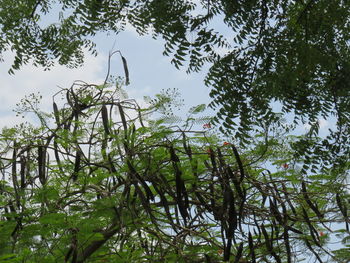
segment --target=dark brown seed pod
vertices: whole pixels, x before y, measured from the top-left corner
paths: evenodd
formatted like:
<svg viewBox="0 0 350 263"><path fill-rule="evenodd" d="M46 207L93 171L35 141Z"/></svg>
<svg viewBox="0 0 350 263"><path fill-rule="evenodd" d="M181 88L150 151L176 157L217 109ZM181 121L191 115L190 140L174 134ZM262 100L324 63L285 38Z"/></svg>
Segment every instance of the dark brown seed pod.
<svg viewBox="0 0 350 263"><path fill-rule="evenodd" d="M253 240L251 233L249 231L248 240L249 245L249 249L250 253L249 251L251 257L251 261L252 263L256 263L256 258L255 251L254 247Z"/></svg>
<svg viewBox="0 0 350 263"><path fill-rule="evenodd" d="M135 168L133 167L132 163L128 160L127 159L127 163L129 170L133 176L135 176L141 184L142 185L146 192L147 198L147 200L154 200L154 196L151 190L147 184L137 172Z"/></svg>
<svg viewBox="0 0 350 263"><path fill-rule="evenodd" d="M21 156L20 161L20 169L21 185L21 189L24 189L26 185L26 178L25 171L26 165L26 161L24 156Z"/></svg>
<svg viewBox="0 0 350 263"><path fill-rule="evenodd" d="M242 182L245 176L244 171L243 164L240 157L236 147L232 144L231 145L232 149L238 165L238 167L240 171L240 181Z"/></svg>
<svg viewBox="0 0 350 263"><path fill-rule="evenodd" d="M14 142L14 145L12 157L12 179L15 192L17 193L18 186L17 175L17 160L16 162L17 156L17 149L16 142Z"/></svg>
<svg viewBox="0 0 350 263"><path fill-rule="evenodd" d="M271 198L269 198L270 208L271 214L275 217L278 222L278 223L283 225L283 219L281 214L280 211L279 211L277 206Z"/></svg>
<svg viewBox="0 0 350 263"><path fill-rule="evenodd" d="M124 130L125 139L127 139L127 132L128 126L127 128L127 123L124 112L122 105L119 102L118 107L119 113L120 115Z"/></svg>
<svg viewBox="0 0 350 263"><path fill-rule="evenodd" d="M53 104L54 115L57 126L60 126L60 119L58 107L56 103L54 101Z"/></svg>
<svg viewBox="0 0 350 263"><path fill-rule="evenodd" d="M305 182L303 180L302 182L302 193L304 197L304 198L311 209L315 212L317 216L321 219L324 217L322 213L318 210L317 206L312 203L308 195Z"/></svg>
<svg viewBox="0 0 350 263"><path fill-rule="evenodd" d="M63 173L63 171L61 163L58 149L58 146L57 141L55 136L53 145L54 147L54 153L57 165L58 165L59 170Z"/></svg>
<svg viewBox="0 0 350 263"><path fill-rule="evenodd" d="M177 164L180 161L178 157L175 152L174 148L170 145L170 155L173 166L175 173L176 190L177 194L177 203L181 214L184 219L185 223L188 216L188 213L186 208L188 207L188 199L186 190L185 185L181 177L182 173Z"/></svg>
<svg viewBox="0 0 350 263"><path fill-rule="evenodd" d="M310 232L310 234L313 240L317 246L321 247L320 242L319 244L319 239L318 234L316 230L313 226L305 209L303 208L302 207L303 215L303 216L309 228Z"/></svg>
<svg viewBox="0 0 350 263"><path fill-rule="evenodd" d="M108 113L107 108L105 104L103 104L102 107L101 111L103 124L104 129L106 134L108 135L110 134L109 127Z"/></svg>
<svg viewBox="0 0 350 263"><path fill-rule="evenodd" d="M80 169L81 157L81 151L78 149L76 152L74 167L74 170L72 176L72 180L75 181L76 181L78 177L78 173Z"/></svg>
<svg viewBox="0 0 350 263"><path fill-rule="evenodd" d="M229 212L229 227L228 232L230 236L232 236L234 235L234 231L236 230L238 222L237 218L237 214L235 206L234 198L232 192L231 193L230 197Z"/></svg>
<svg viewBox="0 0 350 263"><path fill-rule="evenodd" d="M129 74L128 67L126 59L122 56L121 56L123 64L124 70L126 81L126 83L124 84L129 85L130 83L129 78Z"/></svg>
<svg viewBox="0 0 350 263"><path fill-rule="evenodd" d="M46 163L46 155L45 151L44 146L40 145L38 147L38 171L39 179L42 185L44 185L46 182L45 174L46 166L45 161Z"/></svg>
<svg viewBox="0 0 350 263"><path fill-rule="evenodd" d="M289 234L287 228L285 228L284 231L283 238L284 236L284 241L286 249L287 258L287 262L290 263L292 262L291 251L289 239Z"/></svg>

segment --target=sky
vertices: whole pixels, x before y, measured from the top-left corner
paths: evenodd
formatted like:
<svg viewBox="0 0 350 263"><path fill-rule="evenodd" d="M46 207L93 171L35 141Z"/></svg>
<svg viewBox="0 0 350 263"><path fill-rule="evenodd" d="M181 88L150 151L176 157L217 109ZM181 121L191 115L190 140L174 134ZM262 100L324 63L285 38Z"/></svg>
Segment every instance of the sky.
<svg viewBox="0 0 350 263"><path fill-rule="evenodd" d="M135 98L140 102L145 95L153 97L163 89L174 88L179 90L184 100L184 109L181 114L191 107L203 103L207 104L211 101L209 95L210 89L202 83L207 70L206 66L200 73L191 73L190 75L185 72L186 68L178 71L170 62L171 58L162 55L164 43L160 38L156 40L149 36L140 36L131 26L127 26L125 31L118 34L99 33L93 39L97 46L98 55L95 57L86 52L84 65L76 70L57 65L49 71L44 71L31 65L26 65L12 75L7 74L12 62L12 57L10 53L6 53L0 67L1 90L0 103L0 129L5 126L10 127L23 121L12 111L20 100L31 93L39 93L43 96L41 108L46 111L52 111L52 96L62 88L69 88L75 80L82 80L89 83L100 84L104 81L107 71L108 53L114 50L120 50L128 63L131 84L125 88L130 98ZM118 76L124 76L123 66L119 56L114 56L112 60L111 75ZM320 120L321 135L325 135L330 127L330 121ZM304 132L311 127L306 124L298 127L296 133ZM223 33L228 37L233 34L221 25L215 25L222 28ZM32 115L27 115L25 120L31 120ZM213 116L215 111L209 111Z"/></svg>
<svg viewBox="0 0 350 263"><path fill-rule="evenodd" d="M111 50L120 50L127 60L130 74L130 85L125 88L130 98L134 98L141 102L144 96L149 96L153 97L163 89L171 88L175 88L179 90L184 100L184 108L187 109L193 106L204 103L207 104L210 102L209 93L210 89L203 84L205 72L188 74L184 73L186 69L178 70L170 63L170 58L162 55L164 43L161 39L155 40L148 36L141 37L131 28L127 26L126 31L116 35L97 34L94 40L97 45L98 55L95 57L86 52L85 62L82 67L75 69L69 69L63 66L57 65L48 71L29 65L24 66L13 75L9 75L8 72L12 62L12 56L9 52L5 54L3 63L1 63L0 72L1 85L0 108L0 128L10 127L23 121L23 119L17 116L13 110L23 97L32 93L39 93L43 96L41 106L44 111L52 111L52 96L62 88L69 88L75 80L82 80L89 83L102 84L106 76L107 70L108 55ZM123 66L120 56L113 56L111 67L111 75L116 76L124 76ZM31 120L32 116L26 115L25 120Z"/></svg>

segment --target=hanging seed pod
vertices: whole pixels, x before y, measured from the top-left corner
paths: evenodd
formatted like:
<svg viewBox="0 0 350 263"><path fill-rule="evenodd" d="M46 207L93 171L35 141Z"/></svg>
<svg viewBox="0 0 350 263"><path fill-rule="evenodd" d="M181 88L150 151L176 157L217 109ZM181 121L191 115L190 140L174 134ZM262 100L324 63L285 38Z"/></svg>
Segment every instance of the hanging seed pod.
<svg viewBox="0 0 350 263"><path fill-rule="evenodd" d="M104 129L106 134L108 135L110 134L109 127L108 113L107 108L105 104L103 104L102 107L101 111L103 124Z"/></svg>
<svg viewBox="0 0 350 263"><path fill-rule="evenodd" d="M242 182L245 176L244 174L244 170L242 162L236 147L232 144L231 145L232 149L238 165L240 172L240 182Z"/></svg>
<svg viewBox="0 0 350 263"><path fill-rule="evenodd" d="M242 191L240 184L240 181L238 179L236 174L232 172L231 168L228 165L226 171L228 174L228 175L231 179L234 185L237 192L241 199L244 199L245 198Z"/></svg>
<svg viewBox="0 0 350 263"><path fill-rule="evenodd" d="M17 149L16 142L14 142L13 152L12 157L12 179L15 192L17 192L18 187L17 174L17 160L16 162L17 156Z"/></svg>
<svg viewBox="0 0 350 263"><path fill-rule="evenodd" d="M303 215L303 216L309 228L310 232L310 234L313 240L317 246L321 247L321 245L319 243L319 239L318 234L316 230L313 226L305 209L303 208L302 207Z"/></svg>
<svg viewBox="0 0 350 263"><path fill-rule="evenodd" d="M21 156L20 161L20 169L21 185L21 189L24 189L26 185L26 178L25 171L26 165L26 161L24 156Z"/></svg>
<svg viewBox="0 0 350 263"><path fill-rule="evenodd" d="M53 145L54 147L54 153L57 165L58 165L58 167L62 174L63 174L63 171L61 163L58 149L58 146L57 141L55 136Z"/></svg>
<svg viewBox="0 0 350 263"><path fill-rule="evenodd" d="M54 115L57 126L60 126L60 119L58 107L56 103L54 101L53 104Z"/></svg>
<svg viewBox="0 0 350 263"><path fill-rule="evenodd" d="M302 193L304 197L304 198L311 209L315 212L317 216L321 219L324 217L318 209L317 206L312 203L308 195L305 182L303 180L302 183Z"/></svg>
<svg viewBox="0 0 350 263"><path fill-rule="evenodd" d="M125 58L121 55L122 60L124 69L125 76L126 82L125 84L128 85L130 84L129 78L129 74L127 62Z"/></svg>
<svg viewBox="0 0 350 263"><path fill-rule="evenodd" d="M127 139L127 132L128 126L127 128L127 123L124 112L122 105L119 103L117 104L118 108L121 119L123 125L124 131L124 135L126 141Z"/></svg>
<svg viewBox="0 0 350 263"><path fill-rule="evenodd" d="M278 222L278 223L283 225L283 221L282 216L279 210L278 209L277 205L275 204L271 198L269 198L270 209L271 213L276 219Z"/></svg>
<svg viewBox="0 0 350 263"><path fill-rule="evenodd" d="M229 213L228 222L229 224L228 233L231 238L234 234L235 229L236 230L238 222L237 218L237 214L235 206L235 202L234 197L232 191L230 191L229 206Z"/></svg>
<svg viewBox="0 0 350 263"><path fill-rule="evenodd" d="M81 157L81 151L78 149L77 149L75 158L74 169L72 176L73 177L71 177L74 182L76 181L78 177L78 173L80 169Z"/></svg>
<svg viewBox="0 0 350 263"><path fill-rule="evenodd" d="M145 181L138 173L129 160L127 160L127 165L131 174L136 177L143 187L145 189L147 197L147 200L154 200L154 196L151 190Z"/></svg>
<svg viewBox="0 0 350 263"><path fill-rule="evenodd" d="M176 154L174 149L171 145L170 148L170 153L171 159L175 173L176 190L177 194L177 203L181 214L184 219L185 223L188 216L189 216L186 208L189 206L188 203L188 199L186 190L185 185L181 177L182 173L180 169L179 168L177 163L180 162L179 158ZM185 203L184 201L183 199L185 199Z"/></svg>
<svg viewBox="0 0 350 263"><path fill-rule="evenodd" d="M254 263L256 263L256 258L254 246L252 237L251 232L249 232L248 239L249 245L249 249L251 258L251 262Z"/></svg>
<svg viewBox="0 0 350 263"><path fill-rule="evenodd" d="M286 185L282 182L281 184L283 189L284 195L284 197L292 211L295 216L297 217L298 215L295 208L294 207L289 197L288 191Z"/></svg>
<svg viewBox="0 0 350 263"><path fill-rule="evenodd" d="M286 249L287 257L287 263L292 263L291 248L290 249L289 234L287 228L285 228L284 231L283 238L284 236L284 241Z"/></svg>
<svg viewBox="0 0 350 263"><path fill-rule="evenodd" d="M40 145L38 147L38 171L39 179L42 185L44 185L46 182L45 174L46 166L46 155L45 151L44 146Z"/></svg>

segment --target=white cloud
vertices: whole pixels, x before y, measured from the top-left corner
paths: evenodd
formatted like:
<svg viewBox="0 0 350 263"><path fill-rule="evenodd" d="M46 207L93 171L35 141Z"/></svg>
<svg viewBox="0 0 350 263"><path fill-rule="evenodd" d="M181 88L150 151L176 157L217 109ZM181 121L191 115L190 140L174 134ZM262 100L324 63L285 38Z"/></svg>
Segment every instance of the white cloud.
<svg viewBox="0 0 350 263"><path fill-rule="evenodd" d="M84 66L77 69L70 69L63 66L55 66L49 71L48 71L28 65L15 72L15 75L10 75L6 72L10 67L12 61L11 58L11 54L7 53L5 57L5 61L2 65L0 73L1 84L0 109L0 127L9 126L21 122L21 118L16 118L15 113L11 111L16 107L16 103L20 102L20 100L31 93L40 93L43 97L41 107L45 110L51 110L52 100L52 96L62 88L69 88L75 80L82 80L91 83L99 84L103 82L107 69L107 56L102 54L96 57L86 53Z"/></svg>
<svg viewBox="0 0 350 263"><path fill-rule="evenodd" d="M328 121L324 119L319 119L318 121L320 130L327 128L329 125L329 121ZM305 124L303 125L305 130L310 130L311 126L310 124Z"/></svg>

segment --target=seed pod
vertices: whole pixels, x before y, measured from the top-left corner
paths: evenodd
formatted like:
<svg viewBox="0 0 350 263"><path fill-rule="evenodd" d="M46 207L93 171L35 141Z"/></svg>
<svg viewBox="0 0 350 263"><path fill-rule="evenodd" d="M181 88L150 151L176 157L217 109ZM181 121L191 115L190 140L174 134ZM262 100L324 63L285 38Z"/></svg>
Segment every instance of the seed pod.
<svg viewBox="0 0 350 263"><path fill-rule="evenodd" d="M249 231L248 240L249 244L249 248L250 252L251 260L252 263L256 263L256 259L254 246L252 236L250 232Z"/></svg>
<svg viewBox="0 0 350 263"><path fill-rule="evenodd" d="M292 262L291 255L291 251L289 239L289 236L287 228L285 228L284 231L284 241L286 249L287 257L287 262L290 263Z"/></svg>
<svg viewBox="0 0 350 263"><path fill-rule="evenodd" d="M154 196L151 190L145 181L138 173L130 161L131 160L127 160L127 165L131 174L136 177L136 178L142 185L146 192L147 198L147 200L154 200Z"/></svg>
<svg viewBox="0 0 350 263"><path fill-rule="evenodd" d="M302 182L302 191L304 198L311 209L315 212L317 216L321 219L324 217L318 209L317 206L312 203L308 195L305 182L303 180Z"/></svg>
<svg viewBox="0 0 350 263"><path fill-rule="evenodd" d="M124 84L128 85L130 84L129 77L129 73L126 59L122 56L121 56L123 64L124 70L126 81L126 83Z"/></svg>
<svg viewBox="0 0 350 263"><path fill-rule="evenodd" d="M118 107L119 113L120 115L124 130L124 134L126 140L127 138L127 123L124 112L123 108L119 102Z"/></svg>
<svg viewBox="0 0 350 263"><path fill-rule="evenodd" d="M319 239L318 234L316 230L312 224L306 211L303 207L302 209L303 213L303 216L309 228L310 232L310 234L313 240L317 246L321 247L321 245L319 243Z"/></svg>
<svg viewBox="0 0 350 263"><path fill-rule="evenodd" d="M57 126L60 126L60 120L58 107L56 103L54 101L53 104L54 115Z"/></svg>
<svg viewBox="0 0 350 263"><path fill-rule="evenodd" d="M46 183L45 172L46 167L45 163L46 159L46 155L45 151L44 146L40 145L38 147L38 171L39 179L42 185L44 185Z"/></svg>
<svg viewBox="0 0 350 263"><path fill-rule="evenodd" d="M181 214L184 219L185 223L188 216L188 213L186 208L188 208L188 199L186 190L185 185L181 177L182 173L177 164L180 161L178 157L175 152L174 148L170 145L170 153L171 159L175 173L176 190L177 194L177 203ZM184 202L183 198L184 199L186 200Z"/></svg>
<svg viewBox="0 0 350 263"><path fill-rule="evenodd" d="M78 177L78 173L80 169L81 155L81 153L79 149L76 152L75 160L74 169L72 176L72 180L75 182L76 181Z"/></svg>
<svg viewBox="0 0 350 263"><path fill-rule="evenodd" d="M26 165L26 161L24 156L21 156L20 161L20 169L21 185L21 189L24 189L26 184L25 171Z"/></svg>
<svg viewBox="0 0 350 263"><path fill-rule="evenodd" d="M57 140L55 139L57 139L55 136L53 145L54 147L54 153L57 165L58 165L58 167L62 174L63 174L63 171L60 158L58 148Z"/></svg>
<svg viewBox="0 0 350 263"><path fill-rule="evenodd" d="M17 163L16 158L17 160L17 155L16 142L14 142L14 145L12 157L12 179L14 188L17 193L18 186L17 177Z"/></svg>
<svg viewBox="0 0 350 263"><path fill-rule="evenodd" d="M229 211L229 228L228 230L229 234L233 236L235 229L236 231L237 225L237 213L235 207L234 200L232 200L230 204Z"/></svg>
<svg viewBox="0 0 350 263"><path fill-rule="evenodd" d="M283 225L283 220L279 210L278 209L277 205L275 204L271 198L269 198L270 208L270 210L272 214L276 219L278 222L278 223Z"/></svg>
<svg viewBox="0 0 350 263"><path fill-rule="evenodd" d="M108 115L107 108L105 104L103 104L102 107L101 111L103 124L104 129L106 134L108 135L110 134L109 127Z"/></svg>
<svg viewBox="0 0 350 263"><path fill-rule="evenodd" d="M242 182L244 178L245 174L244 176L244 170L242 162L236 147L232 144L231 145L232 149L238 165L240 172L240 181Z"/></svg>

